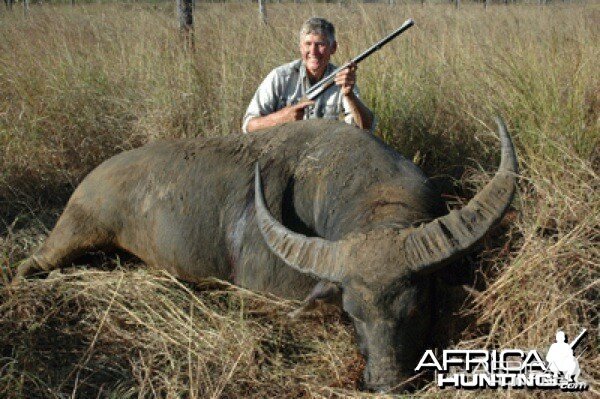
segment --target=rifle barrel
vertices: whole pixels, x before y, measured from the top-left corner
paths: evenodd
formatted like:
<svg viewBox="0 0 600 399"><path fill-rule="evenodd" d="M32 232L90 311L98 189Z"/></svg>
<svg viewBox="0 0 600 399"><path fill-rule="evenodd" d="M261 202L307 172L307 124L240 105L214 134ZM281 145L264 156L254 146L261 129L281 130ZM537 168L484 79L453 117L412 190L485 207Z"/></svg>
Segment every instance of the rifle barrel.
<svg viewBox="0 0 600 399"><path fill-rule="evenodd" d="M569 345L571 348L572 349L579 344L579 342L587 332L587 329L584 328L582 331Z"/></svg>
<svg viewBox="0 0 600 399"><path fill-rule="evenodd" d="M353 63L357 63L361 61L366 58L389 42L408 29L414 25L414 22L412 18L409 18L403 25L393 32L386 37L382 39L371 47L350 61L348 64Z"/></svg>
<svg viewBox="0 0 600 399"><path fill-rule="evenodd" d="M414 25L413 19L409 18L396 30L351 60L335 70L330 74L324 78L307 90L306 97L309 100L313 100L329 87L333 84L335 77L338 73L352 64L357 64L372 54L380 49L389 42Z"/></svg>

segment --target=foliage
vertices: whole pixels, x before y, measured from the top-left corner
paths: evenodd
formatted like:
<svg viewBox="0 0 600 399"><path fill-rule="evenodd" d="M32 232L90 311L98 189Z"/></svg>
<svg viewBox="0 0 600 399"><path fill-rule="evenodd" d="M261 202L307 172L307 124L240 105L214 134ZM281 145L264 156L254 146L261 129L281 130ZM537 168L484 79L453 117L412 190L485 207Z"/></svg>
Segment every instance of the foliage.
<svg viewBox="0 0 600 399"><path fill-rule="evenodd" d="M0 257L4 282L9 281L13 269L46 235L74 187L94 166L115 153L161 138L236 135L248 102L259 82L273 67L297 57L297 29L309 15L322 15L334 22L338 31L338 64L361 51L412 16L418 25L359 66L360 94L378 116L377 134L432 175L455 181L444 188L458 206L489 179L499 153L491 117L503 115L517 145L522 177L514 208L499 235L485 239L476 258L478 284L468 289L470 297L461 311L470 323L456 342L456 347L514 347L546 349L559 326L572 336L585 326L590 331L587 349L580 360L584 380L592 383L592 393L598 394L600 363L597 348L600 241L600 81L600 8L596 5L575 5L488 7L464 5L459 11L448 5L269 5L269 25L260 25L254 5L241 4L198 4L196 10L195 54L184 47L177 32L171 4L115 4L68 7L33 6L27 19L18 14L0 13ZM293 304L227 287L194 290L164 275L119 267L116 271L80 270L0 292L0 390L2 396L22 397L103 396L107 397L306 396L354 396L362 368L347 325L336 321L342 316L310 316L304 325L290 323L284 315ZM432 386L420 392L427 397L442 395ZM454 394L480 397L482 392Z"/></svg>

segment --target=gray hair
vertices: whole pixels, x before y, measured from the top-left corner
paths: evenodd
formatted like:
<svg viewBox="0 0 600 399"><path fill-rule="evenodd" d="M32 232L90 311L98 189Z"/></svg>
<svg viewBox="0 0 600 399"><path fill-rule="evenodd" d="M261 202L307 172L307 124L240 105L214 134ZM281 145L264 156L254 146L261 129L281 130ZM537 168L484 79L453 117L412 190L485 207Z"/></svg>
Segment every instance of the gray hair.
<svg viewBox="0 0 600 399"><path fill-rule="evenodd" d="M312 17L305 21L302 25L299 36L301 42L303 37L308 34L315 34L322 35L326 37L328 41L330 46L335 42L335 29L332 23L325 19L316 17Z"/></svg>

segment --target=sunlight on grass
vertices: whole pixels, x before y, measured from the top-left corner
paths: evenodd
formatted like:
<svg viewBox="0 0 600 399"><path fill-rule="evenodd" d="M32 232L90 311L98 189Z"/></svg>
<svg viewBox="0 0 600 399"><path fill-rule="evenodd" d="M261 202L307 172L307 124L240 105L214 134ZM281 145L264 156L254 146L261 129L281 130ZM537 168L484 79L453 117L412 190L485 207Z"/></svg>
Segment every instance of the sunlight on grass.
<svg viewBox="0 0 600 399"><path fill-rule="evenodd" d="M359 66L358 77L362 97L378 116L378 135L433 176L447 176L457 182L451 193L458 204L488 181L500 155L492 117L503 115L517 147L522 177L511 220L500 237L486 238L476 259L483 291L473 291L462 312L475 319L456 345L464 348L513 347L546 349L558 327L574 332L586 326L591 332L589 345L581 360L584 379L599 393L600 363L597 348L600 215L600 7L596 4L517 5L484 7L479 4L464 4L459 11L447 4L406 5L360 4L268 4L268 26L259 25L255 4L196 4L196 53L186 50L179 39L171 3L64 6L32 5L29 19L17 12L0 14L0 264L5 285L16 266L43 238L73 189L90 170L115 153L163 138L209 137L240 133L241 118L256 87L271 69L297 57L297 31L306 17L321 14L337 26L339 49L333 60L339 65L412 17L417 25ZM290 324L285 314L293 304L218 284L216 290L194 289L160 273L117 267L116 271L107 272L90 269L2 290L0 312L3 359L0 363L0 397L58 396L104 392L113 397L296 397L367 396L357 391L362 366L348 325L340 322L341 315L308 317L305 325ZM435 397L441 392L429 386L419 394ZM461 397L481 397L481 392L454 393ZM525 396L526 392L505 392L504 396Z"/></svg>

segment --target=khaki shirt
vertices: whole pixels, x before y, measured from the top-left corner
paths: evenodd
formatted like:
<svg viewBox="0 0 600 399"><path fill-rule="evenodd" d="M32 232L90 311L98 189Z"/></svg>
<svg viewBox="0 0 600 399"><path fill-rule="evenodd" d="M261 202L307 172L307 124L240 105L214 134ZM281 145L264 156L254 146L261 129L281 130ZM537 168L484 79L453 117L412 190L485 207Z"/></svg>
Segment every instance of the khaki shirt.
<svg viewBox="0 0 600 399"><path fill-rule="evenodd" d="M249 105L243 120L242 131L247 134L247 125L251 118L268 115L287 106L297 104L311 86L301 59L289 63L276 68L270 72L258 88ZM315 99L315 104L307 108L306 119L315 119L319 118L335 120L339 120L342 112L346 123L353 124L354 120L346 100L343 95L339 86L333 85ZM324 76L331 74L337 67L330 63L325 70ZM358 90L355 84L353 91L358 97Z"/></svg>

